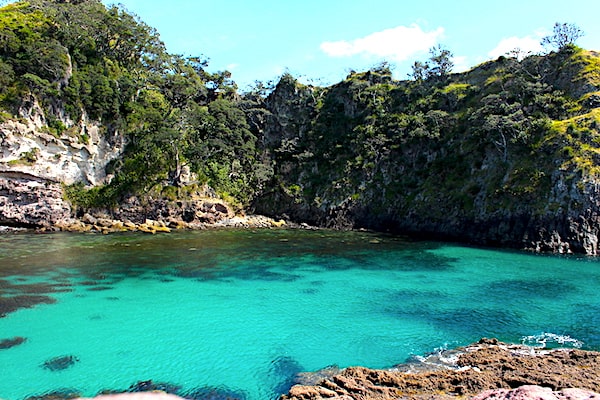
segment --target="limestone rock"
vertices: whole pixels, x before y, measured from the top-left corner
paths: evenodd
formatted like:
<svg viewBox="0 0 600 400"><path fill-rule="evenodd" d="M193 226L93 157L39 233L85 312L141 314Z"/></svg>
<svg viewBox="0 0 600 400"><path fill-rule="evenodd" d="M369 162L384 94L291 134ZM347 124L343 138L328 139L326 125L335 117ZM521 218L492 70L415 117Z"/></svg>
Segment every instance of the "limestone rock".
<svg viewBox="0 0 600 400"><path fill-rule="evenodd" d="M62 189L59 183L39 178L28 174L11 172L0 172L0 225L31 227L50 227L58 222L69 218L71 214L71 207L62 197Z"/></svg>
<svg viewBox="0 0 600 400"><path fill-rule="evenodd" d="M93 185L103 183L107 177L105 169L109 162L121 155L126 145L126 138L116 132L109 134L104 134L99 124L89 121L85 114L80 122L76 124L66 118L62 121L69 129L58 137L48 134L45 129L46 121L44 114L34 98L25 102L20 111L21 119L17 120L9 120L0 124L0 169L29 174L41 178L71 184L77 182L82 182ZM25 154L36 155L30 160L23 160Z"/></svg>

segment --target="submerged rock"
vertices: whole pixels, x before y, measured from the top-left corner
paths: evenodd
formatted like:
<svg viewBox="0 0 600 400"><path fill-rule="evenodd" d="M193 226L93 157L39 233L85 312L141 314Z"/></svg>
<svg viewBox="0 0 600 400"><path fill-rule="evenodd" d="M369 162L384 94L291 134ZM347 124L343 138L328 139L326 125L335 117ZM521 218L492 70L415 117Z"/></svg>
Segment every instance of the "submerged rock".
<svg viewBox="0 0 600 400"><path fill-rule="evenodd" d="M0 340L0 350L4 349L8 349L14 347L23 343L27 340L23 337L15 337L13 338Z"/></svg>
<svg viewBox="0 0 600 400"><path fill-rule="evenodd" d="M94 398L94 399L99 400L183 400L182 398L175 395L162 392L139 392L137 393L125 393L115 394L101 395ZM78 400L84 400L84 398L79 397Z"/></svg>
<svg viewBox="0 0 600 400"><path fill-rule="evenodd" d="M269 372L269 381L274 382L273 392L278 393L282 393L288 390L296 383L296 376L304 370L296 360L288 356L280 356L273 360Z"/></svg>
<svg viewBox="0 0 600 400"><path fill-rule="evenodd" d="M181 388L180 386L174 385L169 383L153 382L151 379L146 381L140 381L135 384L131 385L128 392L133 393L159 391L174 394L178 393Z"/></svg>
<svg viewBox="0 0 600 400"><path fill-rule="evenodd" d="M75 356L71 355L67 355L65 356L61 356L55 357L44 362L42 365L43 368L48 369L52 371L58 371L66 369L72 366L80 360Z"/></svg>
<svg viewBox="0 0 600 400"><path fill-rule="evenodd" d="M80 397L81 393L74 389L59 389L53 391L29 397L24 400L57 400L74 399Z"/></svg>
<svg viewBox="0 0 600 400"><path fill-rule="evenodd" d="M23 308L30 308L36 305L41 304L51 304L56 302L56 300L48 296L36 295L18 295L10 297L0 297L0 318L4 317L8 314Z"/></svg>
<svg viewBox="0 0 600 400"><path fill-rule="evenodd" d="M200 388L197 388L183 394L182 395L185 399L192 400L246 400L246 395L242 393L233 391L233 390L227 388L217 387L219 388L211 387L204 387Z"/></svg>

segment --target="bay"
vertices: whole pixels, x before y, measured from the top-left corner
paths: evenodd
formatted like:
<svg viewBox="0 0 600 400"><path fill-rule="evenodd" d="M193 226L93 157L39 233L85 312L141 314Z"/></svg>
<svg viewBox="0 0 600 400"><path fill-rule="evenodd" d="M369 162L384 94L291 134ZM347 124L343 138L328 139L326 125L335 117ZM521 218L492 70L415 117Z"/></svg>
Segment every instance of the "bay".
<svg viewBox="0 0 600 400"><path fill-rule="evenodd" d="M503 341L570 345L600 350L600 262L590 257L538 255L512 251L474 248L447 243L417 242L398 237L359 232L284 230L220 230L174 233L167 235L118 234L109 236L85 234L21 234L0 236L0 341L23 337L23 342L0 350L0 399L17 400L59 391L92 396L104 391L125 391L141 382L151 381L191 398L214 398L218 395L254 400L271 399L288 390L298 372L313 371L332 365L386 368L437 349L466 345L484 337L496 337Z"/></svg>

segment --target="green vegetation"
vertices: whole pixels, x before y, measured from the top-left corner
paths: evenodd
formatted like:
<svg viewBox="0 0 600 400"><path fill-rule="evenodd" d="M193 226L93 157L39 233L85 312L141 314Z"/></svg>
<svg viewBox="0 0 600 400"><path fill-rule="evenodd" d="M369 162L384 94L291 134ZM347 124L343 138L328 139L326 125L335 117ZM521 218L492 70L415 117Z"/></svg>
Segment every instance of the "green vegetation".
<svg viewBox="0 0 600 400"><path fill-rule="evenodd" d="M256 204L261 210L261 202L281 202L282 211L306 215L302 210L310 209L317 224L337 219L344 223L375 226L383 220L401 225L415 216L431 221L473 221L485 215L542 214L557 207L551 193L558 179L570 183L573 176L589 179L600 178L600 141L597 98L600 56L567 44L560 51L546 56L505 57L483 64L464 74L427 74L434 62L435 51L425 69L415 69L412 81L394 81L385 65L366 72L350 74L346 80L328 88L307 88L289 79L277 86L272 98L281 100L278 105L286 104L287 128L265 132L275 163L275 188ZM281 200L292 197L295 207ZM306 124L304 114L312 115ZM290 114L299 116L290 121Z"/></svg>
<svg viewBox="0 0 600 400"><path fill-rule="evenodd" d="M32 165L36 162L38 158L38 154L39 150L35 148L28 151L24 152L21 153L19 158L15 160L10 161L8 165L28 165L28 166Z"/></svg>
<svg viewBox="0 0 600 400"><path fill-rule="evenodd" d="M227 71L212 73L206 71L207 63L200 57L185 58L167 53L156 31L143 23L135 16L116 6L106 7L98 0L86 0L67 2L47 0L28 0L0 8L0 107L3 115L16 115L25 101L33 95L44 109L47 123L46 132L58 138L72 134L72 129L83 119L100 120L108 136L124 135L129 143L123 158L110 165L114 178L107 187L88 189L76 184L66 192L74 202L84 205L114 204L125 195L148 191L157 186L181 185L181 170L186 167L223 195L244 207L269 176L269 170L262 167L256 147L257 138L250 130L235 85ZM85 133L77 137L81 143L87 143L89 138ZM59 114L64 109L72 125ZM23 157L24 162L31 162L29 157Z"/></svg>
<svg viewBox="0 0 600 400"><path fill-rule="evenodd" d="M545 41L558 50L545 56L513 54L485 63L465 73L452 74L452 52L440 46L431 49L429 60L413 64L412 80L395 81L386 62L364 72L351 72L343 82L323 88L304 85L285 73L274 89L258 82L254 90L241 96L228 71L210 72L203 57L183 57L167 53L156 31L118 6L105 7L99 0L58 1L28 0L0 8L0 120L8 120L36 101L45 110L46 132L58 139L75 136L82 144L91 139L77 127L88 119L100 122L107 139L122 135L128 144L123 155L107 167L113 178L106 186L87 188L80 183L65 188L65 195L75 204L85 208L117 205L126 195L146 193L172 200L193 195L198 186L208 184L220 196L241 209L252 206L263 212L284 213L325 224L336 219L364 225L398 223L424 215L424 225L438 221L472 221L487 215L541 215L563 201L552 196L556 183L600 178L600 55L574 46L582 33L577 27L560 23ZM35 163L38 154L25 152L15 163Z"/></svg>

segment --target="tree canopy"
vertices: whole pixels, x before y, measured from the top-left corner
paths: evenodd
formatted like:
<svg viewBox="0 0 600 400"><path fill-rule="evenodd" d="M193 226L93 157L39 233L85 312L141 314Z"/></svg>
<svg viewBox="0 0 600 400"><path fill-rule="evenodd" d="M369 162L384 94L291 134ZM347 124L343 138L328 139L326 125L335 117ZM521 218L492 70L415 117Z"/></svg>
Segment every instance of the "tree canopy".
<svg viewBox="0 0 600 400"><path fill-rule="evenodd" d="M0 107L16 115L23 99L33 94L44 107L48 124L54 126L53 133L59 137L69 127L56 110L65 110L74 127L84 118L99 121L109 134L118 133L126 136L128 143L124 157L110 166L115 178L107 187L97 190L99 202L111 202L128 193L148 190L157 184L180 185L181 169L186 166L221 193L230 196L241 203L247 203L258 185L256 175L256 137L250 131L236 92L237 88L228 71L208 72L207 62L203 56L184 57L167 53L157 31L120 6L106 7L98 0L57 1L48 0L31 0L7 5L0 10Z"/></svg>

